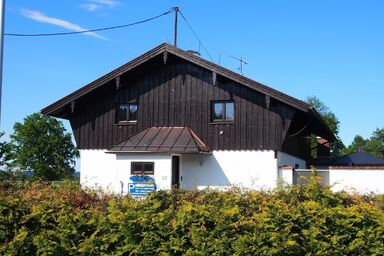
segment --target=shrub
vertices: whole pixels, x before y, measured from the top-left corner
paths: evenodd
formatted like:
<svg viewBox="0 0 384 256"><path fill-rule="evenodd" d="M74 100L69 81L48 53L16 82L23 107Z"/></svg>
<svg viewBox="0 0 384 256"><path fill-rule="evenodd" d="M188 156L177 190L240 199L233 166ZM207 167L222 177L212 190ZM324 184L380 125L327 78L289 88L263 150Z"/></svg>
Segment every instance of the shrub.
<svg viewBox="0 0 384 256"><path fill-rule="evenodd" d="M59 186L44 182L8 184L6 189L0 188L0 255L245 255L384 255L384 224L383 195L353 195L342 192L334 193L328 188L321 187L316 180L311 180L308 185L286 187L269 192L234 189L227 191L206 190L200 191L161 191L151 194L144 200L137 201L129 196L115 197L90 191L82 191L78 184L68 183Z"/></svg>

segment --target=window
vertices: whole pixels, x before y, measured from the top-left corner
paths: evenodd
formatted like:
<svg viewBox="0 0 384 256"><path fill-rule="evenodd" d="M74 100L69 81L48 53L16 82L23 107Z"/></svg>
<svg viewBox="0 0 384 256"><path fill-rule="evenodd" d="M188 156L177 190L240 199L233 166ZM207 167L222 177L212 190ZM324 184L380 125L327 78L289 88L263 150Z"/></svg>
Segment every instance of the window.
<svg viewBox="0 0 384 256"><path fill-rule="evenodd" d="M136 103L134 104L119 104L117 105L116 114L116 123L136 123L137 121L137 111L138 107Z"/></svg>
<svg viewBox="0 0 384 256"><path fill-rule="evenodd" d="M131 162L131 175L154 175L154 162Z"/></svg>
<svg viewBox="0 0 384 256"><path fill-rule="evenodd" d="M211 114L211 118L213 122L228 121L233 122L234 120L234 102L232 101L216 101L212 102Z"/></svg>

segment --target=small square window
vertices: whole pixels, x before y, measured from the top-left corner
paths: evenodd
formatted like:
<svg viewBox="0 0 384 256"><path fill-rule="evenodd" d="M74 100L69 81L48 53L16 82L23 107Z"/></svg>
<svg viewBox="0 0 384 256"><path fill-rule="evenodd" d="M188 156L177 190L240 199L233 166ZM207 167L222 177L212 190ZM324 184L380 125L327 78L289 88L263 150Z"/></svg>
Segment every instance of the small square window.
<svg viewBox="0 0 384 256"><path fill-rule="evenodd" d="M154 175L154 162L131 162L131 175L140 175L144 176L145 175Z"/></svg>
<svg viewBox="0 0 384 256"><path fill-rule="evenodd" d="M229 121L231 122L234 121L234 102L232 101L213 101L211 111L212 111L211 116L212 122Z"/></svg>
<svg viewBox="0 0 384 256"><path fill-rule="evenodd" d="M118 104L116 110L116 123L136 123L137 121L137 117L138 105L136 104Z"/></svg>

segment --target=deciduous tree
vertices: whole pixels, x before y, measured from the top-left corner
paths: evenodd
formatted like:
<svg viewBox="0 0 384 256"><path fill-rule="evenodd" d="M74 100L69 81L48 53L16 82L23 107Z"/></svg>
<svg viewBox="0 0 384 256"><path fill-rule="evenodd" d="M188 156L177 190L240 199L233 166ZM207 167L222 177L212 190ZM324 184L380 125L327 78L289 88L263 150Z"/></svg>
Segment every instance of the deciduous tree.
<svg viewBox="0 0 384 256"><path fill-rule="evenodd" d="M331 130L335 135L337 139L333 146L333 151L334 155L338 155L341 150L345 147L339 136L339 134L340 122L336 116L318 97L314 96L309 96L305 101L309 104L316 109L316 110L321 116ZM313 146L316 146L316 141L314 137L312 142ZM316 154L312 154L313 157L316 157Z"/></svg>
<svg viewBox="0 0 384 256"><path fill-rule="evenodd" d="M16 123L14 126L14 132L11 136L14 147L14 164L20 169L24 171L33 171L33 177L48 180L54 180L71 177L74 172L75 159L79 154L72 142L70 133L67 132L61 122L54 118L37 113L25 117L23 123Z"/></svg>
<svg viewBox="0 0 384 256"><path fill-rule="evenodd" d="M12 158L12 150L11 152L12 144L9 142L5 141L1 141L0 144L0 168L3 169L8 166ZM4 135L5 134L4 132L0 132L0 140Z"/></svg>
<svg viewBox="0 0 384 256"><path fill-rule="evenodd" d="M347 154L354 153L360 151L364 151L373 155L375 155L384 158L384 128L380 129L377 128L372 134L371 138L365 139L360 135L356 135L352 143L346 148L342 151L343 154Z"/></svg>

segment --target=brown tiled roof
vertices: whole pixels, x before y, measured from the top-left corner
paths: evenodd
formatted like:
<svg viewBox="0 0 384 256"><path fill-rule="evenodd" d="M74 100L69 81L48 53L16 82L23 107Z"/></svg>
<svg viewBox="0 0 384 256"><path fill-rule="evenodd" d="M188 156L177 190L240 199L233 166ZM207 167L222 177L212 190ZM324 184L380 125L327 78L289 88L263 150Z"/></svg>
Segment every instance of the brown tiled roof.
<svg viewBox="0 0 384 256"><path fill-rule="evenodd" d="M143 152L180 153L211 153L208 147L190 128L184 127L152 127L147 129L146 129L122 142L114 146L107 151L109 153L113 153L136 152L136 153Z"/></svg>

